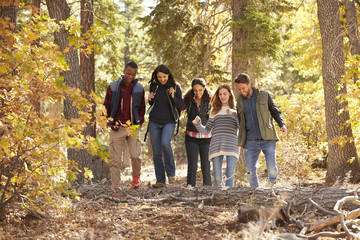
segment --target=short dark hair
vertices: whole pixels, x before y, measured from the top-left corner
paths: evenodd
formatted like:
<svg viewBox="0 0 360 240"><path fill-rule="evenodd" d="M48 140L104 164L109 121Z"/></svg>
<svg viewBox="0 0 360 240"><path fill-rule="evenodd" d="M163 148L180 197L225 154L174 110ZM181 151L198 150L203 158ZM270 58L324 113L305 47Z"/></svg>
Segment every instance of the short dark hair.
<svg viewBox="0 0 360 240"><path fill-rule="evenodd" d="M138 67L136 63L132 61L128 63L127 63L125 67L125 69L128 67L130 67L134 69L138 69Z"/></svg>
<svg viewBox="0 0 360 240"><path fill-rule="evenodd" d="M246 83L246 84L250 83L250 77L246 74L244 73L240 73L240 75L239 73L235 79L235 83Z"/></svg>

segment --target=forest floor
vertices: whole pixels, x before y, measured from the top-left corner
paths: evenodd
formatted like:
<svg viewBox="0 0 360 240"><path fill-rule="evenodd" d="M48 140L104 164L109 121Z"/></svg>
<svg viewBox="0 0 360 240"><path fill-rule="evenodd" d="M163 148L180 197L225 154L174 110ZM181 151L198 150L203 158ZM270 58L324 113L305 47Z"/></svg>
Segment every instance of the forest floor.
<svg viewBox="0 0 360 240"><path fill-rule="evenodd" d="M30 213L26 214L16 207L12 208L5 221L0 224L0 239L287 239L291 238L276 238L279 234L287 232L295 232L290 228L278 228L266 231L256 224L250 225L238 224L237 219L238 205L212 205L202 201L185 201L186 198L191 199L189 192L196 192L198 188L193 188L180 194L182 200L173 198L172 201L163 197L166 191L173 195L172 188L177 191L188 190L186 186L186 165L178 165L176 182L162 189L153 189L150 184L155 183L153 167L147 167L142 169L142 184L140 188L135 190L131 188L131 179L130 170L126 171L123 177L123 187L126 197L121 201L113 199L110 181L105 179L98 182L83 184L76 188L81 198L77 200L60 199L57 204L63 207L43 210L46 216L42 220ZM299 183L294 179L286 178L282 179L281 172L275 188L295 186ZM317 169L319 178L305 184L312 186L321 187L321 182L324 182L324 171ZM263 170L259 175L261 186L266 186L266 174ZM201 174L198 175L197 185L201 185ZM246 186L247 182L241 183L237 182L238 187ZM161 194L162 199L158 199Z"/></svg>

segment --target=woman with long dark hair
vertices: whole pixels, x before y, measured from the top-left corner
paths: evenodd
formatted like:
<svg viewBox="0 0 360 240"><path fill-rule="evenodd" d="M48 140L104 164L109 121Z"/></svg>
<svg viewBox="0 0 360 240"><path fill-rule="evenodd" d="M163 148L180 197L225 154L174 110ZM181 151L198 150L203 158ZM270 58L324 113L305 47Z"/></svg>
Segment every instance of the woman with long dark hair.
<svg viewBox="0 0 360 240"><path fill-rule="evenodd" d="M209 156L209 148L211 137L211 132L208 134L203 134L198 131L192 122L196 116L200 116L202 124L206 124L209 118L211 97L209 89L206 86L206 81L202 78L196 78L192 80L191 87L184 96L184 101L186 108L187 122L186 129L185 142L188 164L187 181L187 185L194 187L196 186L196 176L198 164L198 158L200 154L201 169L203 178L203 185L212 186L211 178Z"/></svg>
<svg viewBox="0 0 360 240"><path fill-rule="evenodd" d="M165 174L167 175L169 184L175 182L175 165L172 147L171 146L171 140L175 130L176 124L179 120L180 110L185 106L182 97L182 91L180 85L176 83L173 75L165 64L161 64L156 67L152 74L150 81L150 92L148 96L148 101L150 105L148 112L150 112L149 117L149 130L153 153L153 160L155 169L156 183L152 186L156 188L164 187L166 183L166 178Z"/></svg>

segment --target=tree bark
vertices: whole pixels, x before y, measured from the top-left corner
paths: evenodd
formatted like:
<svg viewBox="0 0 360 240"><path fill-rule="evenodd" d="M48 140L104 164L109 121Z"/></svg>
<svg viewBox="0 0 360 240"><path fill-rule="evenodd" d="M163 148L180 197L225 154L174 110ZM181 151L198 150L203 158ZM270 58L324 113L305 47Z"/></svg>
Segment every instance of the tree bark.
<svg viewBox="0 0 360 240"><path fill-rule="evenodd" d="M245 56L238 56L237 49L242 47L245 45L246 39L247 34L245 30L240 28L233 28L232 51L232 86L235 97L236 100L239 95L234 80L239 73L247 73L248 67L248 59L245 58ZM232 15L233 21L235 21L243 16L245 11L247 7L247 0L232 0ZM240 169L246 169L245 159L244 152L243 148L241 148L239 159L239 163Z"/></svg>
<svg viewBox="0 0 360 240"><path fill-rule="evenodd" d="M350 117L348 111L344 111L339 115L340 110L346 109L347 102L339 103L337 96L346 93L346 86L337 91L336 86L341 83L341 79L345 72L345 60L343 38L343 34L341 28L339 8L339 2L336 0L317 0L318 8L318 16L322 41L322 48L323 52L322 61L322 70L324 90L325 106L326 125L329 147L328 162L327 169L326 182L332 184L338 179L343 181L351 170L350 182L360 182L360 168L358 162L356 148L353 139L353 135L351 125L347 123ZM341 145L338 140L344 136L348 141Z"/></svg>
<svg viewBox="0 0 360 240"><path fill-rule="evenodd" d="M41 0L34 0L32 4L32 17L35 18L38 14L39 16L40 12ZM37 116L41 116L41 104L39 98L39 97L36 92L34 100L35 99L33 103L34 107L34 111L39 115ZM39 41L38 39L34 41L34 45L37 46L39 46Z"/></svg>
<svg viewBox="0 0 360 240"><path fill-rule="evenodd" d="M12 32L16 32L16 10L15 1L8 1L8 2L7 6L6 4L0 5L0 18L3 19L7 18L6 19L10 24L8 30L11 30ZM11 196L6 200L1 202L0 205L0 221L4 220L6 217L6 206L11 202L14 200L14 196L15 195ZM0 107L3 107L5 103L5 99L1 97L0 98ZM3 39L0 34L0 45L2 46L3 44L4 39ZM0 174L0 178L4 174L3 169L1 169ZM4 130L0 132L0 137L4 134ZM17 74L15 68L12 74ZM0 51L5 51L2 47L1 50ZM4 117L1 113L0 117ZM9 183L10 182L10 178L8 178ZM7 90L10 91L10 89ZM5 199L0 199L3 200Z"/></svg>
<svg viewBox="0 0 360 240"><path fill-rule="evenodd" d="M60 29L54 33L54 42L59 45L60 49L63 53L70 70L59 73L64 77L65 82L67 86L73 88L78 89L82 89L82 84L80 67L78 53L76 49L72 47L67 51L64 50L69 47L69 40L70 32L63 27L60 27ZM60 21L66 21L70 16L70 8L65 0L46 0L46 2L50 17L55 19L60 26ZM80 173L77 177L78 181L82 181L84 176L81 173L85 166L87 166L88 161L91 156L83 149L78 150L76 149L68 149L67 153L68 159L73 160L77 162ZM77 107L72 105L72 100L67 96L64 101L64 115L66 119L71 119L79 117ZM88 135L85 132L84 135Z"/></svg>
<svg viewBox="0 0 360 240"><path fill-rule="evenodd" d="M61 27L59 30L54 33L55 40L54 41L60 48L64 55L65 55L66 61L70 68L70 70L61 72L61 75L64 76L64 79L67 85L68 86L73 88L82 89L82 84L80 67L78 55L77 51L73 46L69 50L65 52L65 48L69 47L69 41L70 33L65 28ZM50 17L56 19L56 23L60 25L60 21L66 21L70 16L70 8L65 0L58 0L56 1L46 0L47 5ZM72 106L72 101L68 98L64 102L64 115L66 119L77 118L79 117L78 112L76 106Z"/></svg>
<svg viewBox="0 0 360 240"><path fill-rule="evenodd" d="M89 46L84 46L83 50L80 54L80 63L82 82L83 89L88 97L92 96L92 92L95 92L95 65L94 50L89 54L83 51ZM88 39L85 35L91 28L94 22L94 6L93 0L81 0L81 25L82 27L81 31L83 39ZM96 108L95 102L94 101L91 107L91 120L87 125L88 131L90 136L96 138L96 120L95 116Z"/></svg>
<svg viewBox="0 0 360 240"><path fill-rule="evenodd" d="M353 0L345 0L344 5L345 5L346 15L347 24L348 34L350 45L350 51L352 55L360 55L360 44L359 31L359 27L357 19L357 15L355 3Z"/></svg>
<svg viewBox="0 0 360 240"><path fill-rule="evenodd" d="M347 24L348 34L350 46L350 51L352 55L360 55L360 48L359 27L357 19L357 16L355 2L352 0L345 0L344 4L345 6ZM358 81L358 77L356 73L354 76L354 82Z"/></svg>
<svg viewBox="0 0 360 240"><path fill-rule="evenodd" d="M17 31L16 30L16 7L14 4L15 0L9 0L7 4L5 2L4 4L6 5L0 5L0 17L3 19L8 18L9 22L13 24L14 25L10 26L13 32Z"/></svg>
<svg viewBox="0 0 360 240"><path fill-rule="evenodd" d="M247 34L245 30L240 28L234 28L233 30L232 49L232 80L234 80L239 73L247 73L248 67L248 60L244 57L246 56L240 56L237 52L238 49L243 47L245 45L246 39ZM245 10L246 12L247 4L247 0L233 0L232 3L232 17L233 21L235 21L240 18L243 17ZM236 97L238 96L238 92L237 92L235 83L236 82L232 81L233 85L233 90Z"/></svg>

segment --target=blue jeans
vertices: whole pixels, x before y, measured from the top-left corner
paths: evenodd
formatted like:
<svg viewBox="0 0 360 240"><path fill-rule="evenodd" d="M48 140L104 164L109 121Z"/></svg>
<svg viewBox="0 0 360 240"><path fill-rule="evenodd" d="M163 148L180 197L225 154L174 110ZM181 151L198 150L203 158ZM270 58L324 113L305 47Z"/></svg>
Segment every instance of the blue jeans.
<svg viewBox="0 0 360 240"><path fill-rule="evenodd" d="M258 188L259 184L258 177L256 171L256 166L259 156L260 152L262 151L264 155L268 174L268 179L270 183L275 183L277 179L278 171L276 164L276 141L257 140L255 141L246 141L245 148L245 160L247 169L247 173L250 185L250 187L254 188Z"/></svg>
<svg viewBox="0 0 360 240"><path fill-rule="evenodd" d="M209 148L210 143L203 142L199 139L196 139L192 141L185 141L188 162L187 183L188 184L195 187L196 185L196 178L198 163L198 159L200 153L200 155L201 169L203 177L203 185L207 185L210 186L212 185L211 180L210 167L209 154L208 156Z"/></svg>
<svg viewBox="0 0 360 240"><path fill-rule="evenodd" d="M234 185L234 176L237 159L235 156L225 156L226 158L227 163L226 170L226 186L233 187ZM224 156L222 155L220 156L214 157L212 161L213 161L214 180L215 186L221 186L222 178L222 165Z"/></svg>
<svg viewBox="0 0 360 240"><path fill-rule="evenodd" d="M153 160L154 164L157 183L160 182L166 185L165 171L168 177L175 177L175 165L172 147L171 146L171 140L174 133L175 127L175 123L159 124L149 121L149 130L150 138L152 146L153 154Z"/></svg>

